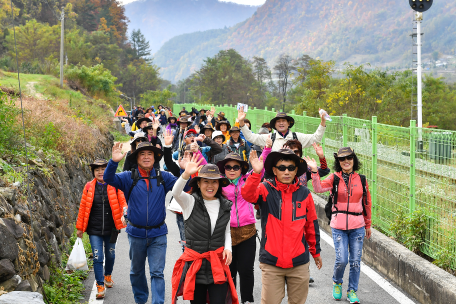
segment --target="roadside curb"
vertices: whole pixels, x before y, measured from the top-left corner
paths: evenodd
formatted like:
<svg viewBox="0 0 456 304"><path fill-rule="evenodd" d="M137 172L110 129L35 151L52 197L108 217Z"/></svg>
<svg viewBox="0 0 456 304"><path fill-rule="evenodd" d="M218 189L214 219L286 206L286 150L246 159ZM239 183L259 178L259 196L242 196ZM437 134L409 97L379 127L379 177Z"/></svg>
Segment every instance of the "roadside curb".
<svg viewBox="0 0 456 304"><path fill-rule="evenodd" d="M374 268L382 275L397 285L402 289L421 303L440 303L444 304L451 303L456 303L456 277L443 270L415 254L403 246L376 230L372 228L372 237L368 240L364 241L362 261ZM331 230L326 217L324 209L326 201L312 192L320 227L331 235Z"/></svg>

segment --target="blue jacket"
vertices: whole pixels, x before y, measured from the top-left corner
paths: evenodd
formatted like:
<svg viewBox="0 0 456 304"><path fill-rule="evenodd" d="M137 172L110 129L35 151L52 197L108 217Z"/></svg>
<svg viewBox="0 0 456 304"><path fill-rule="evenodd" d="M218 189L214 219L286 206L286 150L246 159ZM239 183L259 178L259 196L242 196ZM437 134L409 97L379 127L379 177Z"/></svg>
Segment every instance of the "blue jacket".
<svg viewBox="0 0 456 304"><path fill-rule="evenodd" d="M165 221L166 216L165 199L166 193L172 190L177 178L168 172L161 171L164 183L157 188L157 179L151 179L147 190L146 180L139 180L137 184L133 189L129 198L127 198L128 210L127 218L134 224L144 226L155 226L160 224ZM104 181L108 184L122 191L127 195L133 182L130 171L121 172L116 174L118 164L111 159L108 164L104 174ZM148 230L134 227L128 224L126 230L129 235L140 238L148 238L157 237L168 233L166 224L163 224L160 228ZM150 170L150 176L156 176L155 170Z"/></svg>

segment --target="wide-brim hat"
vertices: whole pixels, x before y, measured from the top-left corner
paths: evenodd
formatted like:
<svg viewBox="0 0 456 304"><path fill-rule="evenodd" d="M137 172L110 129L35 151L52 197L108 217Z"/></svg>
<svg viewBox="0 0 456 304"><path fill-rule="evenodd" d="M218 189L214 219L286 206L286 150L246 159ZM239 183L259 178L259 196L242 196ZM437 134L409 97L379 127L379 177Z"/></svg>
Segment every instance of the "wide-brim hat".
<svg viewBox="0 0 456 304"><path fill-rule="evenodd" d="M344 148L340 148L337 153L334 153L334 156L336 159L340 157L344 157L352 155L355 155L355 153L353 149L349 147L342 147Z"/></svg>
<svg viewBox="0 0 456 304"><path fill-rule="evenodd" d="M133 163L136 164L137 162L136 158L139 152L147 150L154 152L154 162L159 162L163 156L163 151L155 146L149 142L142 142L140 143L139 143L135 151L128 156L127 159L128 160Z"/></svg>
<svg viewBox="0 0 456 304"><path fill-rule="evenodd" d="M227 129L230 129L231 127L230 123L226 120L220 120L222 121L218 121L216 125L216 130L220 130L220 125L225 124L227 125Z"/></svg>
<svg viewBox="0 0 456 304"><path fill-rule="evenodd" d="M180 119L176 122L179 126L181 123L186 123L190 124L191 123L188 118L189 117L184 116L185 117L180 117Z"/></svg>
<svg viewBox="0 0 456 304"><path fill-rule="evenodd" d="M223 142L225 142L226 138L224 134L221 131L217 130L218 131L214 131L212 134L212 139L214 140L216 137L221 136L223 137Z"/></svg>
<svg viewBox="0 0 456 304"><path fill-rule="evenodd" d="M236 126L232 127L229 131L229 135L230 134L233 132L237 132L235 131L240 132L241 132L240 128Z"/></svg>
<svg viewBox="0 0 456 304"><path fill-rule="evenodd" d="M280 150L273 152L270 153L266 159L266 160L264 164L265 172L271 175L272 176L274 175L273 171L273 167L276 165L277 161L285 156L286 156L292 159L295 163L298 168L296 176L298 177L305 173L307 169L307 164L305 160L301 158L297 155L290 149L280 149Z"/></svg>
<svg viewBox="0 0 456 304"><path fill-rule="evenodd" d="M176 117L172 116L171 116L169 117L168 117L167 121L168 119L168 123L172 123L169 121L172 119L174 119L176 123L178 120Z"/></svg>
<svg viewBox="0 0 456 304"><path fill-rule="evenodd" d="M212 131L213 133L215 130L211 125L207 124L202 128L201 127L200 133L202 134L205 132L203 131L208 129Z"/></svg>
<svg viewBox="0 0 456 304"><path fill-rule="evenodd" d="M182 113L185 113L187 116L189 113L189 112L185 110L183 110L179 112L179 116L181 116Z"/></svg>
<svg viewBox="0 0 456 304"><path fill-rule="evenodd" d="M149 129L153 129L153 123L151 122L149 122L146 127L142 128L143 132L147 134L147 130ZM161 129L160 125L157 129L157 131L158 133Z"/></svg>
<svg viewBox="0 0 456 304"><path fill-rule="evenodd" d="M230 183L228 179L222 176L217 166L213 164L207 164L202 167L199 171L197 177L192 178L190 182L189 181L189 186L192 187L196 186L198 181L202 178L204 178L214 180L219 180L219 184L221 187L225 187L229 185Z"/></svg>
<svg viewBox="0 0 456 304"><path fill-rule="evenodd" d="M200 110L199 111L199 112L203 111L206 112L208 111L204 109L204 108Z"/></svg>
<svg viewBox="0 0 456 304"><path fill-rule="evenodd" d="M102 159L97 159L92 163L88 165L93 169L91 170L93 170L98 167L107 166L108 164L108 162L106 160Z"/></svg>
<svg viewBox="0 0 456 304"><path fill-rule="evenodd" d="M130 141L130 145L131 145L137 140L140 138L142 138L148 140L148 139L145 134L144 132L137 132L134 136Z"/></svg>
<svg viewBox="0 0 456 304"><path fill-rule="evenodd" d="M278 113L277 113L276 117L271 120L270 123L270 127L274 129L276 129L275 126L276 121L279 119L287 119L290 125L289 124L289 129L293 127L294 123L295 123L294 118L293 118L289 116L285 113L284 112L280 112Z"/></svg>
<svg viewBox="0 0 456 304"><path fill-rule="evenodd" d="M222 112L220 112L216 115L219 116L225 117L225 113L221 111Z"/></svg>
<svg viewBox="0 0 456 304"><path fill-rule="evenodd" d="M207 116L206 115L200 115L200 120L201 118L204 122L207 118Z"/></svg>
<svg viewBox="0 0 456 304"><path fill-rule="evenodd" d="M225 173L225 169L224 167L227 162L232 161L236 161L240 163L242 171L241 170L242 175L244 175L248 172L249 166L248 162L243 160L243 159L239 154L232 152L234 153L229 153L224 159L218 162L217 161L217 166L219 169L221 173L221 174L226 175Z"/></svg>
<svg viewBox="0 0 456 304"><path fill-rule="evenodd" d="M152 121L148 118L144 117L145 118L141 118L136 121L136 125L138 129L139 128L142 122L145 121L149 123L150 122Z"/></svg>

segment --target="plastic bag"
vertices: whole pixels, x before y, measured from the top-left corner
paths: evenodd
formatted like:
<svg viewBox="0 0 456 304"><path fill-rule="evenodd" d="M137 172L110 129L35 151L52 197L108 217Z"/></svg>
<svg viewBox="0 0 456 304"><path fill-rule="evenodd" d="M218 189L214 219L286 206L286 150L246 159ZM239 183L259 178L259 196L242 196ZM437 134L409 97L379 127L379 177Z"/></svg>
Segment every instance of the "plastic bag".
<svg viewBox="0 0 456 304"><path fill-rule="evenodd" d="M83 244L81 238L77 238L70 255L67 263L66 270L88 270L88 266L85 252Z"/></svg>

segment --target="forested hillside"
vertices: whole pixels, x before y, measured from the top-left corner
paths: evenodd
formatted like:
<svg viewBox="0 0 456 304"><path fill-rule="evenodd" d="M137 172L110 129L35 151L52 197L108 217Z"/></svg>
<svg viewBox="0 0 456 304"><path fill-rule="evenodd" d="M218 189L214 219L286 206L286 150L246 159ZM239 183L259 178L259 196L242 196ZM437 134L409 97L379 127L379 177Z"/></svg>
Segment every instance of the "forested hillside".
<svg viewBox="0 0 456 304"><path fill-rule="evenodd" d="M125 5L126 15L130 20L130 28L140 28L143 32L147 40L149 40L153 53L157 52L162 45L170 39L181 34L212 29L218 29L232 26L251 17L258 7L253 6L249 6L226 2L220 2L217 0L147 0L143 1L138 1Z"/></svg>
<svg viewBox="0 0 456 304"><path fill-rule="evenodd" d="M254 15L241 25L211 40L194 47L181 57L180 61L168 60L161 67L172 70L175 75L186 75L182 71L182 61L191 66L200 66L200 59L188 55L202 52L204 50L212 50L212 56L222 49L235 49L246 57L260 56L265 58L270 66L283 52L295 57L305 53L313 57L339 62L348 61L359 64L367 62L384 65L400 67L410 66L412 43L411 38L413 14L407 1L369 0L360 1L338 0L329 2L314 0L268 0ZM430 57L435 52L441 55L454 55L456 50L456 7L453 3L445 1L435 1L431 9L424 14L423 28L424 34L423 54ZM189 40L192 36L180 37Z"/></svg>

